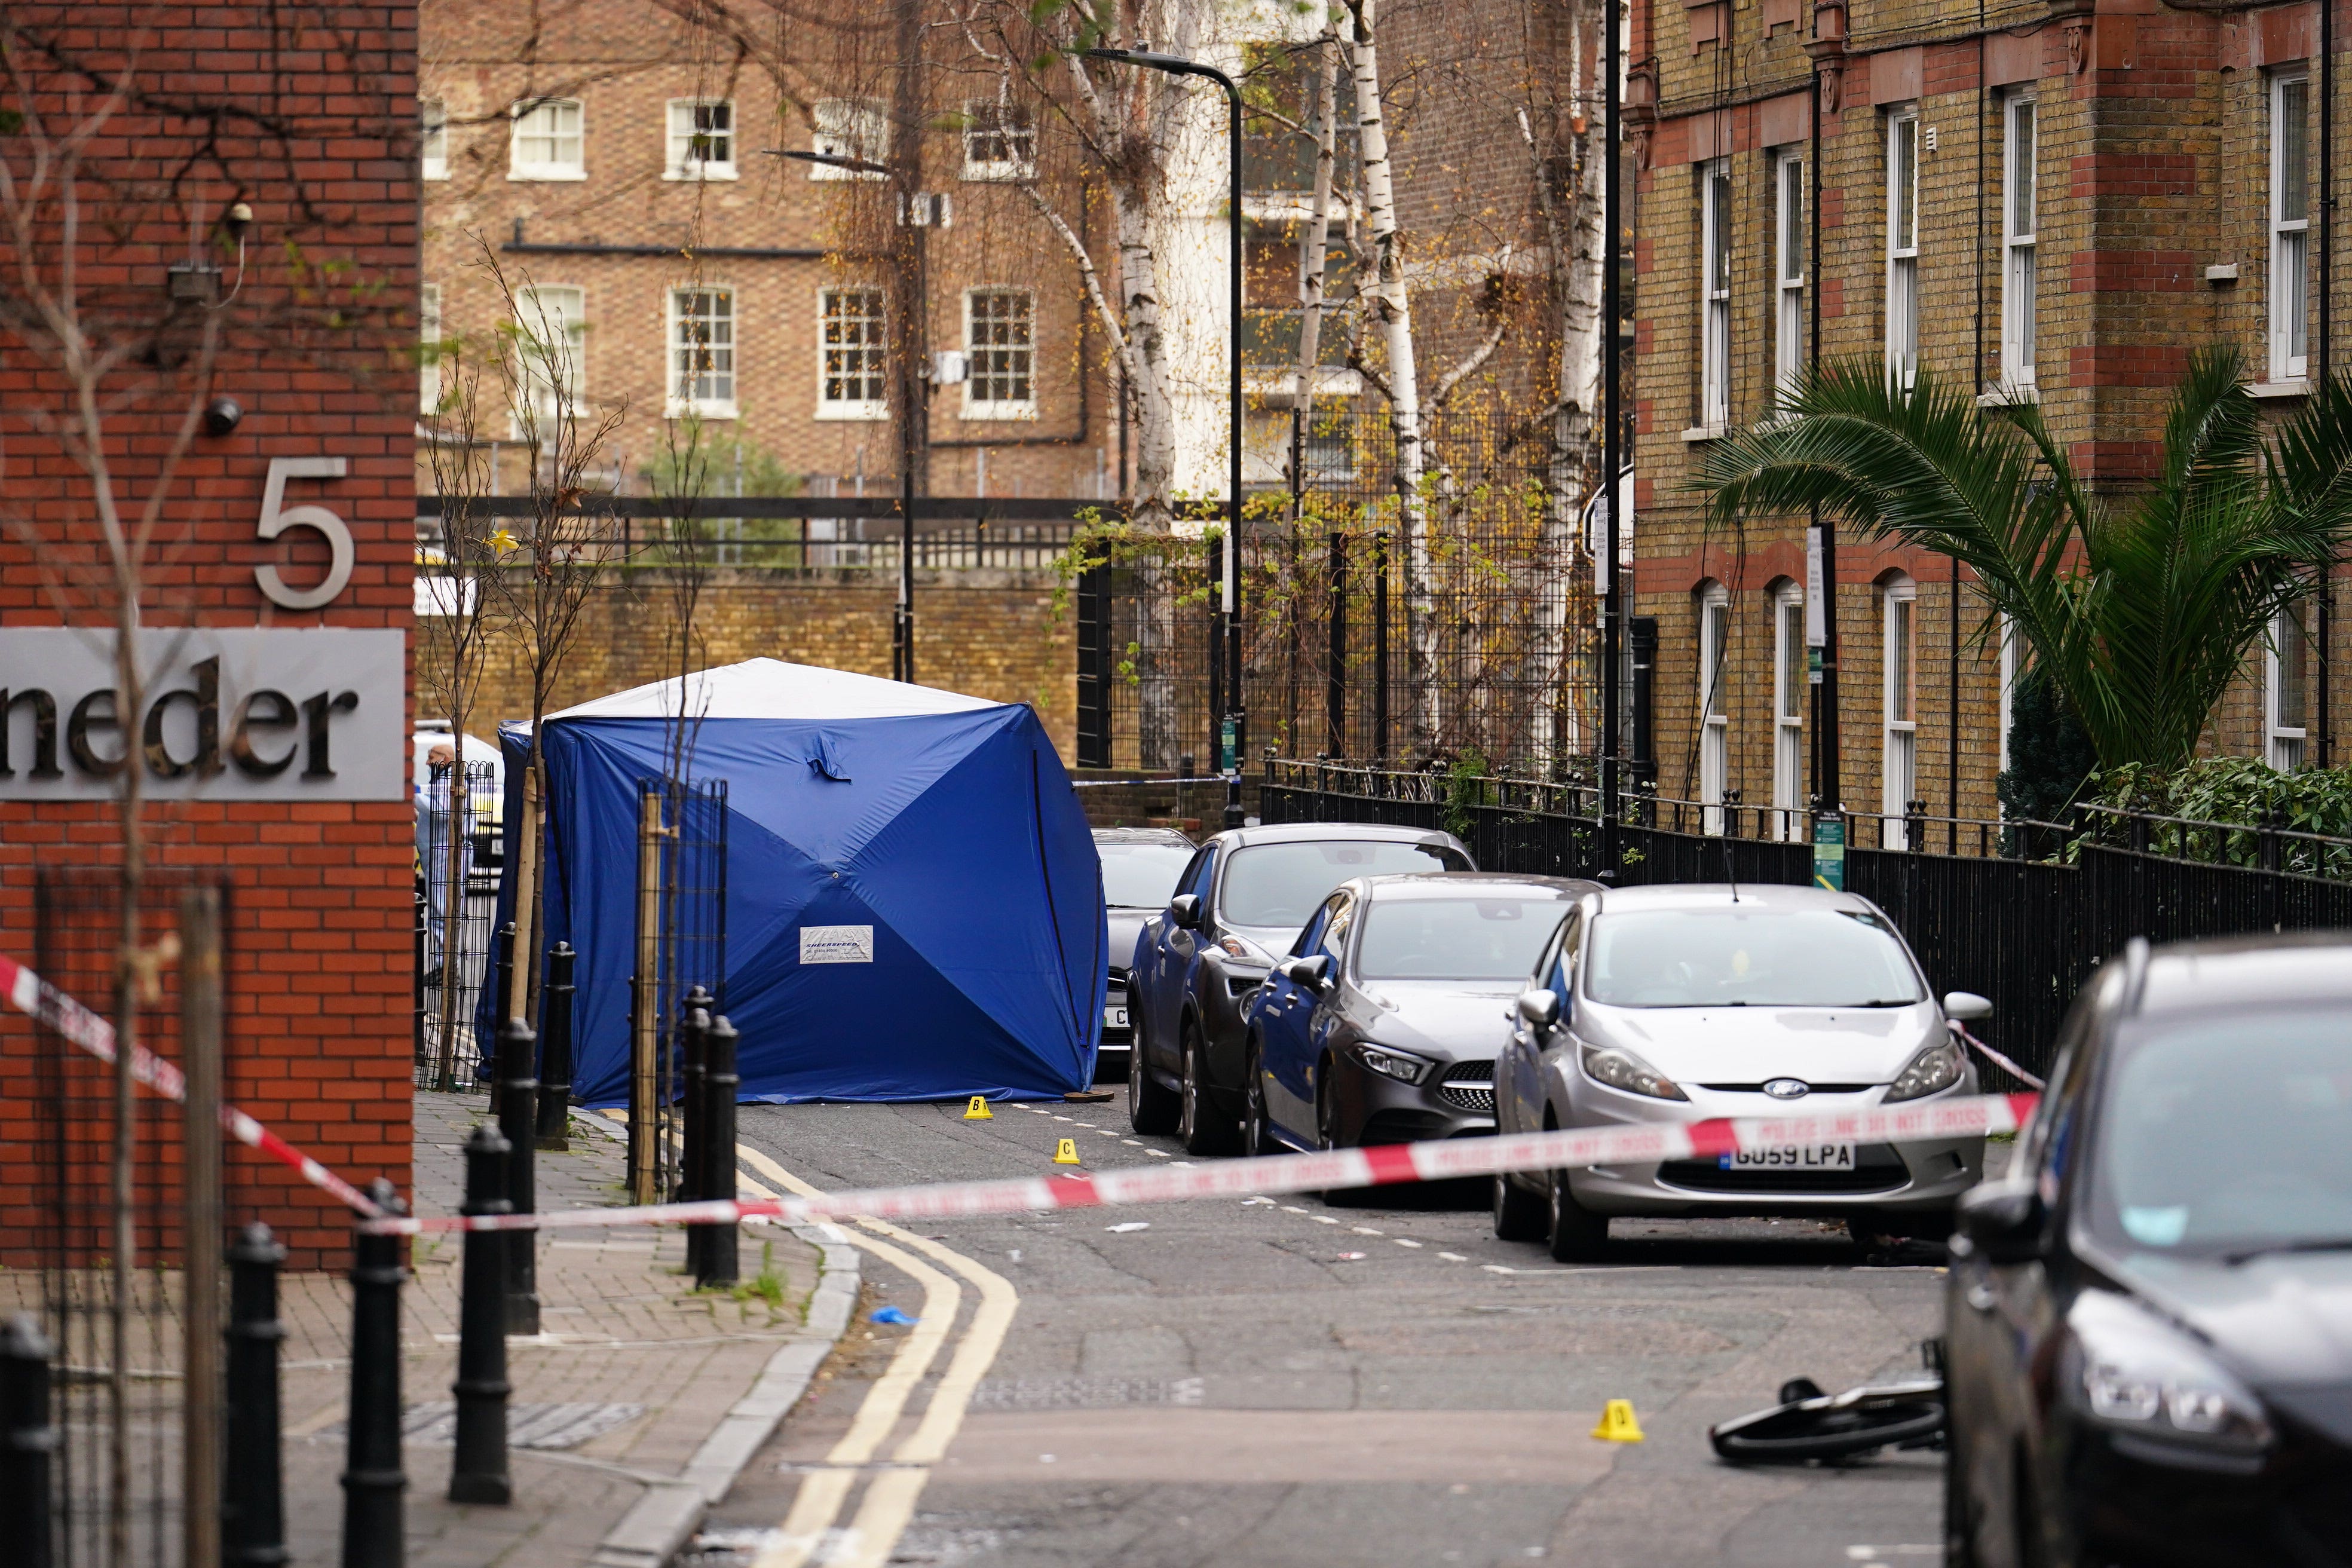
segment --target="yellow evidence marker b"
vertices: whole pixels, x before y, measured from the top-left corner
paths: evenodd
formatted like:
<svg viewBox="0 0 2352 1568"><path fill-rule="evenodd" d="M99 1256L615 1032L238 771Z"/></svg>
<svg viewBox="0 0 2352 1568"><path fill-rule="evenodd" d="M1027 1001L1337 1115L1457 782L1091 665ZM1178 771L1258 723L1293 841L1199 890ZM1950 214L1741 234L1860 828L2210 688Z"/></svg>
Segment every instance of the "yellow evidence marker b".
<svg viewBox="0 0 2352 1568"><path fill-rule="evenodd" d="M1607 1402L1599 1426L1590 1434L1595 1438L1610 1442L1636 1443L1643 1441L1643 1435L1639 1426L1631 1401L1623 1399L1612 1399Z"/></svg>
<svg viewBox="0 0 2352 1568"><path fill-rule="evenodd" d="M962 1120L969 1121L992 1120L992 1114L984 1097L980 1095L971 1096Z"/></svg>
<svg viewBox="0 0 2352 1568"><path fill-rule="evenodd" d="M1058 1164L1076 1165L1081 1163L1075 1138L1065 1137L1058 1141L1053 1163Z"/></svg>

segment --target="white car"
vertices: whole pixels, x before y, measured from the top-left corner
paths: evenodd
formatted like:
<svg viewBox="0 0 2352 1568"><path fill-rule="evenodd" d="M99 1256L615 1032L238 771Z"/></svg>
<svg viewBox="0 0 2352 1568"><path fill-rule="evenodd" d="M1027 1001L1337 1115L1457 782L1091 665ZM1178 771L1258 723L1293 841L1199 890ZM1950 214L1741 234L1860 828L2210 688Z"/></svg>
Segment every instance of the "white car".
<svg viewBox="0 0 2352 1568"><path fill-rule="evenodd" d="M1958 991L1937 1002L1908 947L1879 908L1860 896L1808 887L1662 885L1597 892L1582 899L1547 947L1517 1006L1517 1024L1496 1065L1497 1122L1502 1132L1836 1110L1979 1092L1976 1070L1946 1021L1986 1016L1990 1003ZM1981 1176L1981 1136L1937 1142L1803 1145L1696 1159L1496 1177L1494 1228L1505 1239L1541 1239L1564 1262L1603 1256L1611 1215L1803 1215L1845 1219L1859 1237L1885 1234L1947 1234L1952 1206Z"/></svg>

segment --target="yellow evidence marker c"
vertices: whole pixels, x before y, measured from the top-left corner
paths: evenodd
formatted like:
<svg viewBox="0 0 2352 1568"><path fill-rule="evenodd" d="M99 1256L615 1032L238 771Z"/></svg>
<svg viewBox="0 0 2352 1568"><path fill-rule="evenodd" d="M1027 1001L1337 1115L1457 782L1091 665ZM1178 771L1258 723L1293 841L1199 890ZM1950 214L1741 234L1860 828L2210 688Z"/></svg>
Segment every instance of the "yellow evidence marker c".
<svg viewBox="0 0 2352 1568"><path fill-rule="evenodd" d="M1612 1399L1606 1402L1601 1423L1591 1434L1592 1437L1605 1441L1626 1443L1637 1443L1644 1440L1631 1401L1623 1399Z"/></svg>
<svg viewBox="0 0 2352 1568"><path fill-rule="evenodd" d="M962 1120L969 1121L992 1120L992 1114L984 1097L980 1095L975 1095L971 1098Z"/></svg>
<svg viewBox="0 0 2352 1568"><path fill-rule="evenodd" d="M1053 1163L1057 1164L1076 1165L1082 1163L1078 1154L1076 1139L1066 1137L1058 1141Z"/></svg>

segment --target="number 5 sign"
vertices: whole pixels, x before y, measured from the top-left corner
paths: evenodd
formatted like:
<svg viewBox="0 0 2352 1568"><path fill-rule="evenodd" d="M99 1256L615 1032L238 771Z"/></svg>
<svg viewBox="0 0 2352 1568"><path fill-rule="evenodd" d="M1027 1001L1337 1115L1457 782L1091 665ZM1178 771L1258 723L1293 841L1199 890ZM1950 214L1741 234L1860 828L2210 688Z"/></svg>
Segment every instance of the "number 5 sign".
<svg viewBox="0 0 2352 1568"><path fill-rule="evenodd" d="M303 611L320 608L335 599L348 584L354 565L354 542L348 526L339 515L316 504L281 505L288 479L335 479L347 475L347 460L341 457L277 458L269 462L257 537L272 542L289 528L310 527L322 536L330 547L331 560L325 576L308 590L291 587L284 581L274 563L255 568L256 582L266 597L283 609Z"/></svg>

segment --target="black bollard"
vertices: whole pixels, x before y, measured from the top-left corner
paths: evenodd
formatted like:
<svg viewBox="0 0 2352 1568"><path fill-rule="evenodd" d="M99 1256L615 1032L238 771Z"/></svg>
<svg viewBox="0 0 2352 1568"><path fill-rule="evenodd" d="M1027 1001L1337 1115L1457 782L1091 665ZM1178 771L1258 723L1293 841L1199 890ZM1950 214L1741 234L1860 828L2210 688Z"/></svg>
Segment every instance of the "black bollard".
<svg viewBox="0 0 2352 1568"><path fill-rule="evenodd" d="M736 1113L740 1078L737 1066L738 1036L723 1015L709 1023L705 1044L705 1164L700 1184L705 1197L729 1200L737 1196L736 1163ZM698 1257L698 1284L704 1286L733 1284L739 1278L739 1228L732 1223L719 1223L694 1228L704 1232Z"/></svg>
<svg viewBox="0 0 2352 1568"><path fill-rule="evenodd" d="M248 1226L226 1254L231 1274L230 1318L226 1328L226 1415L221 1557L226 1568L271 1568L289 1561L284 1532L278 1348L288 1333L278 1316L278 1271L287 1254L265 1224Z"/></svg>
<svg viewBox="0 0 2352 1568"><path fill-rule="evenodd" d="M516 927L512 921L499 929L496 938L495 986L491 1010L494 1030L502 1029L509 1015L509 1001L515 954ZM475 1078L478 1088L486 1082L489 1092L488 1113L493 1120L499 1118L501 1106L499 1063L478 1062Z"/></svg>
<svg viewBox="0 0 2352 1568"><path fill-rule="evenodd" d="M514 1214L535 1213L535 1124L538 1085L532 1075L536 1047L536 1035L526 1024L509 1018L502 1024L499 1037L499 1070L501 1090L499 1130L508 1145L505 1190ZM541 1331L541 1305L536 1291L536 1230L507 1232L507 1333L536 1336Z"/></svg>
<svg viewBox="0 0 2352 1568"><path fill-rule="evenodd" d="M505 1505L512 1500L507 1459L507 1407L510 1386L506 1373L506 1236L499 1231L468 1231L464 1235L457 1376L452 1387L457 1405L455 1451L447 1497L453 1502ZM512 1210L506 1193L507 1141L492 1126L477 1126L467 1146L466 1199L461 1212L467 1216L503 1215Z"/></svg>
<svg viewBox="0 0 2352 1568"><path fill-rule="evenodd" d="M33 1316L19 1312L0 1331L0 1516L22 1556L11 1558L31 1568L52 1568L53 1555L51 1534L50 1457L58 1439L50 1422L50 1348Z"/></svg>
<svg viewBox="0 0 2352 1568"><path fill-rule="evenodd" d="M682 1147L674 1201L691 1202L706 1195L702 1184L707 1161L704 1144L706 1112L704 1090L707 1033L709 1026L709 1007L713 998L698 984L691 989L683 1005L680 1030ZM705 1227L687 1227L687 1266L698 1279L701 1273L698 1259Z"/></svg>
<svg viewBox="0 0 2352 1568"><path fill-rule="evenodd" d="M568 1113L572 1068L572 1031L573 974L576 954L567 942L558 942L549 954L541 998L536 1146L540 1151L559 1152L568 1150Z"/></svg>
<svg viewBox="0 0 2352 1568"><path fill-rule="evenodd" d="M344 1568L403 1568L404 1558L404 1500L406 1485L402 1451L400 1288L406 1276L401 1258L410 1244L405 1237L361 1234L356 1242L346 1470L341 1479L345 1500L341 1563ZM405 1207L388 1181L379 1177L367 1190L372 1200L388 1215L405 1214Z"/></svg>

